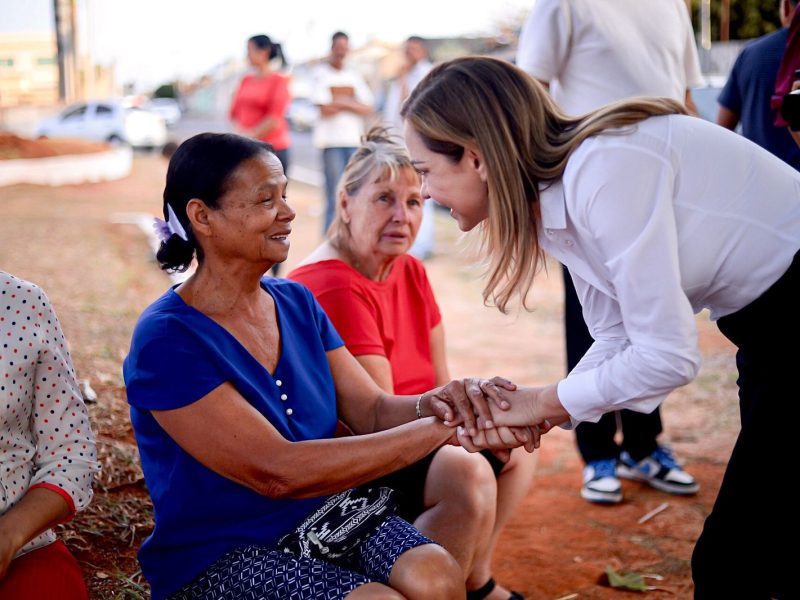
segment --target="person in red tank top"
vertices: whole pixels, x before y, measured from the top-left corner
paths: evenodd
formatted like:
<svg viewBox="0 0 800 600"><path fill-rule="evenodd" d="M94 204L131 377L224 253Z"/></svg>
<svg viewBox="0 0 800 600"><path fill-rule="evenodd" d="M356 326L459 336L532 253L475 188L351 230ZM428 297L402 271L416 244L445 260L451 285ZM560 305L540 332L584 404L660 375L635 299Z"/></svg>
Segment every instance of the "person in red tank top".
<svg viewBox="0 0 800 600"><path fill-rule="evenodd" d="M373 128L351 158L340 181L337 194L337 212L326 240L287 276L311 289L350 351L382 389L390 393L415 395L450 381L445 352L445 338L441 315L423 264L408 253L422 220L423 200L420 193L420 179L404 147L392 139L383 128ZM442 544L459 562L465 575L468 600L483 598L513 600L523 597L496 584L491 574L491 559L499 533L529 489L534 471L535 455L518 450L500 459L490 452L471 454L459 447L445 446L413 465L378 480L400 494L400 515L429 537Z"/></svg>

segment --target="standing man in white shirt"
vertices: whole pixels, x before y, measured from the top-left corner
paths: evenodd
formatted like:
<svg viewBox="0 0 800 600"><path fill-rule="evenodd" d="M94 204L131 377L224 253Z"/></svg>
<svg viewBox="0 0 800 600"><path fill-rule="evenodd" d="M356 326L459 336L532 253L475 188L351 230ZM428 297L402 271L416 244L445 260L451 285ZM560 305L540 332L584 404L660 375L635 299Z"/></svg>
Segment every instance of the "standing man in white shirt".
<svg viewBox="0 0 800 600"><path fill-rule="evenodd" d="M521 33L517 59L517 65L548 87L562 111L576 117L609 103L636 96L664 96L684 103L691 114L696 113L689 88L702 84L702 78L689 15L684 0L537 0ZM656 437L662 432L660 412L658 407L648 414L626 410L607 413L597 423L585 422L576 427L577 444L585 464L581 496L591 502L611 504L623 501L619 477L643 481L659 490L680 495L694 494L700 489L693 477L683 469L667 447L659 444ZM564 267L565 301L565 324L568 371L572 371L594 341L587 328L570 273ZM621 447L615 440L619 420L623 434Z"/></svg>
<svg viewBox="0 0 800 600"><path fill-rule="evenodd" d="M344 32L338 31L332 35L331 51L326 61L321 64L316 73L312 100L320 109L320 118L315 127L313 135L314 145L322 150L325 185L325 206L323 228L323 235L326 233L335 213L336 188L340 177L350 157L359 145L365 129L365 118L373 112L373 95L362 76L355 70L347 67L344 62L349 52L349 38Z"/></svg>
<svg viewBox="0 0 800 600"><path fill-rule="evenodd" d="M410 36L405 42L403 48L405 61L398 74L389 84L383 111L383 121L390 129L392 133L401 137L403 133L403 124L400 111L403 102L414 88L431 69L433 65L429 58L428 50L424 39L418 36ZM434 249L434 235L435 201L426 199L423 206L423 219L419 228L417 237L409 252L416 257L423 260L431 256Z"/></svg>

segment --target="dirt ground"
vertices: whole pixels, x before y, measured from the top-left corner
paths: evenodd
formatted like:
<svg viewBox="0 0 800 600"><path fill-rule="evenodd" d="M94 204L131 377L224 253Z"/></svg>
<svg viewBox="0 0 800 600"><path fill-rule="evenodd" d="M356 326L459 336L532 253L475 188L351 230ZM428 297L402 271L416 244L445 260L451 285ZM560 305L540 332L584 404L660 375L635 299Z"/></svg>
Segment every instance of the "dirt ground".
<svg viewBox="0 0 800 600"><path fill-rule="evenodd" d="M149 597L134 554L152 527L152 515L130 427L121 370L136 317L171 283L155 264L144 234L134 225L118 223L129 213L159 214L167 161L157 155L136 155L131 175L120 181L53 188L24 185L0 188L0 268L42 285L55 306L70 345L79 378L88 380L99 398L89 406L103 467L92 506L59 532L83 565L93 599ZM662 575L648 598L691 598L692 590L689 562L693 545L712 506L738 426L733 349L704 314L697 317L704 364L696 381L672 394L663 406L665 436L701 484L700 494L689 498L670 497L639 484L624 482L625 503L612 507L590 505L579 497L581 466L570 431L555 430L544 438L533 488L503 534L494 560L496 580L532 599L604 599L628 597L635 593L609 588L601 583L604 568ZM470 240L463 238L447 214L438 214L436 255L426 263L443 315L452 376L501 374L521 384L546 384L563 375L564 365L560 270L555 263L537 281L532 298L533 312L505 316L481 303L480 267L471 259ZM287 270L304 257L319 241L321 191L293 181L288 194L298 211ZM663 510L642 524L639 519L660 506Z"/></svg>
<svg viewBox="0 0 800 600"><path fill-rule="evenodd" d="M60 139L33 140L5 132L0 132L0 160L27 159L66 155L83 154L107 150L110 145L103 143L92 143L80 140Z"/></svg>

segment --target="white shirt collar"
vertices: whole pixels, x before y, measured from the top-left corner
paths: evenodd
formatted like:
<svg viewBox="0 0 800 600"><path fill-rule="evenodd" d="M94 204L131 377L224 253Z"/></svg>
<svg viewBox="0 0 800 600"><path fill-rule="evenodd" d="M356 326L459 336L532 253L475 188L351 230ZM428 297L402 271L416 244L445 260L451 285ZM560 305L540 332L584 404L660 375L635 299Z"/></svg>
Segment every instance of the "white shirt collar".
<svg viewBox="0 0 800 600"><path fill-rule="evenodd" d="M567 224L566 213L565 195L562 180L558 180L551 183L540 184L540 192L539 196L540 210L542 228L547 229L565 229Z"/></svg>

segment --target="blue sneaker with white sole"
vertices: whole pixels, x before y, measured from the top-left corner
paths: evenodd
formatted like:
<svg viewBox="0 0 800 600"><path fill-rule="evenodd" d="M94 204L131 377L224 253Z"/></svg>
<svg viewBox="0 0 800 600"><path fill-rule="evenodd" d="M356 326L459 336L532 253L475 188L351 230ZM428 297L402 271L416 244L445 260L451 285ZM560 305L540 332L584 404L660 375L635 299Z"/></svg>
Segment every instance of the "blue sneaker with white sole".
<svg viewBox="0 0 800 600"><path fill-rule="evenodd" d="M619 477L644 482L661 491L678 495L692 495L698 492L699 486L693 476L686 472L678 462L670 449L660 445L651 455L637 462L625 450L621 453L617 471Z"/></svg>
<svg viewBox="0 0 800 600"><path fill-rule="evenodd" d="M617 459L612 459L592 461L587 463L583 471L583 484L581 490L581 496L586 500L594 503L609 504L614 504L622 502L622 494L621 483L617 476Z"/></svg>

